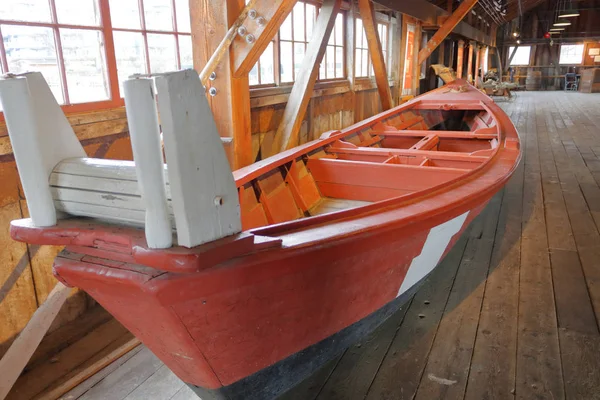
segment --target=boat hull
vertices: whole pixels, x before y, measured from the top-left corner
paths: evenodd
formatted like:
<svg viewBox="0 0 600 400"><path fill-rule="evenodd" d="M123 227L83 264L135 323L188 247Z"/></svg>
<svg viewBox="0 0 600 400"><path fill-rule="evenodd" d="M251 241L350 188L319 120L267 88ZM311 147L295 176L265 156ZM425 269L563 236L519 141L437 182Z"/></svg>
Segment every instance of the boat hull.
<svg viewBox="0 0 600 400"><path fill-rule="evenodd" d="M469 203L409 225L404 224L391 229L377 229L321 245L272 250L228 262L216 268L191 274L164 273L134 264L107 262L111 255L99 253L92 257L77 253L77 246L68 246L55 262L55 274L63 282L84 289L143 342L183 380L206 398L272 398L288 390L355 341L375 328L394 312L423 278L431 272L494 193L486 191Z"/></svg>

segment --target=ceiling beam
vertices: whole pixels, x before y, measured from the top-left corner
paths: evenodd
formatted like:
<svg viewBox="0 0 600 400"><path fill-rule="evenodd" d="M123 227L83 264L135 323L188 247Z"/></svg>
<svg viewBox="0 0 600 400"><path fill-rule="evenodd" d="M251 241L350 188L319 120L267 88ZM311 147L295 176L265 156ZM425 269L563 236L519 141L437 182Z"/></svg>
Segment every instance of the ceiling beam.
<svg viewBox="0 0 600 400"><path fill-rule="evenodd" d="M446 38L453 30L458 25L477 3L479 0L464 0L451 15L443 23L433 36L429 40L424 48L419 51L418 60L419 65L423 63L431 54Z"/></svg>
<svg viewBox="0 0 600 400"><path fill-rule="evenodd" d="M438 17L448 17L450 14L445 10L425 0L397 1L399 0L376 0L376 3L383 5L392 10L397 11L415 18L422 21L425 28L430 26L435 27L439 26L438 21ZM495 38L492 37L469 25L465 22L460 22L452 31L452 33L463 36L466 38L491 46L495 46Z"/></svg>

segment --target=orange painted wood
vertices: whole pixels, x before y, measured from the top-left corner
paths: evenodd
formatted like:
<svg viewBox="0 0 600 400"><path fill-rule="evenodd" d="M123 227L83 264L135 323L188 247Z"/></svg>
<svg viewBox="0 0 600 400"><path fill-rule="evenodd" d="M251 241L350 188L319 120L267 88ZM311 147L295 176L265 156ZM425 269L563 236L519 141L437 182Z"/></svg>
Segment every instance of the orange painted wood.
<svg viewBox="0 0 600 400"><path fill-rule="evenodd" d="M440 140L439 136L432 134L426 136L418 142L418 143L411 147L412 150L431 150L435 148L439 145L440 141Z"/></svg>
<svg viewBox="0 0 600 400"><path fill-rule="evenodd" d="M381 201L412 193L413 191L400 189L376 187L359 185L324 182L318 182L319 188L323 195L327 197L345 199L374 202Z"/></svg>
<svg viewBox="0 0 600 400"><path fill-rule="evenodd" d="M300 218L302 216L289 187L283 179L279 171L276 171L269 176L256 181L261 191L260 197L260 201L264 208L269 223L280 223Z"/></svg>
<svg viewBox="0 0 600 400"><path fill-rule="evenodd" d="M289 169L286 178L286 182L288 183L296 202L302 211L308 211L318 203L322 197L312 175L308 171L303 161L293 161Z"/></svg>
<svg viewBox="0 0 600 400"><path fill-rule="evenodd" d="M462 139L485 139L489 140L498 138L498 133L480 133L476 131L472 132L454 131L440 131L418 130L402 130L400 131L373 131L372 133L379 136L390 137L424 137L435 133L439 138ZM486 129L487 125L485 125Z"/></svg>
<svg viewBox="0 0 600 400"><path fill-rule="evenodd" d="M246 230L262 226L268 225L267 218L262 204L259 203L253 188L242 186L239 189L239 194L240 208L242 223L242 228Z"/></svg>
<svg viewBox="0 0 600 400"><path fill-rule="evenodd" d="M464 53L464 44L465 44L463 40L459 40L458 42L457 57L457 79L462 79L463 73Z"/></svg>
<svg viewBox="0 0 600 400"><path fill-rule="evenodd" d="M416 166L404 165L379 164L353 161L324 159L310 159L307 165L316 182L342 183L344 184L396 189L411 191L422 190L458 178L469 170L444 168L421 168Z"/></svg>

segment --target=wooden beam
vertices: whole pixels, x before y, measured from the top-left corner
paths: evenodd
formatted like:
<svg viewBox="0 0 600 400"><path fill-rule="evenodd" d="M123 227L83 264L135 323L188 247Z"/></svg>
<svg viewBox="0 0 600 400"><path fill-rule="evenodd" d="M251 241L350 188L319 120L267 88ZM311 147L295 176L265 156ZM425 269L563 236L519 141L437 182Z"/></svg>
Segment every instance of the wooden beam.
<svg viewBox="0 0 600 400"><path fill-rule="evenodd" d="M256 0L254 10L256 13L255 17L248 20L244 26L249 34L253 36L251 41L246 37L238 36L238 39L233 42L232 47L233 58L232 63L233 77L238 78L245 77L257 62L259 58L278 31L281 25L290 13L297 1L298 0ZM193 2L197 0L189 0ZM231 0L222 2L230 2Z"/></svg>
<svg viewBox="0 0 600 400"><path fill-rule="evenodd" d="M445 21L431 38L425 47L419 51L418 62L420 66L454 29L470 11L477 4L478 0L463 0L454 12Z"/></svg>
<svg viewBox="0 0 600 400"><path fill-rule="evenodd" d="M425 0L412 0L408 1L390 0L375 0L375 2L384 6L394 11L397 11L422 21L424 26L438 26L438 21L440 17L444 18L452 15L445 10ZM493 45L493 41L492 37L479 30L476 29L465 22L461 22L453 29L453 33L475 41L489 45Z"/></svg>
<svg viewBox="0 0 600 400"><path fill-rule="evenodd" d="M516 53L519 46L518 43L513 49L513 50L510 55L507 63L505 67L505 72L507 72L510 67L512 61Z"/></svg>
<svg viewBox="0 0 600 400"><path fill-rule="evenodd" d="M302 122L305 113L318 75L320 64L327 46L328 40L334 26L336 17L341 7L341 0L324 0L314 27L312 37L307 47L303 60L286 105L282 119L274 138L273 149L274 153L280 152L298 145L298 136Z"/></svg>
<svg viewBox="0 0 600 400"><path fill-rule="evenodd" d="M413 80L412 85L412 89L413 95L417 96L419 93L420 74L421 66L417 63L418 57L418 52L421 46L422 36L422 21L416 21L415 27L414 46L412 68L413 68L412 75Z"/></svg>
<svg viewBox="0 0 600 400"><path fill-rule="evenodd" d="M387 110L393 107L393 103L388 80L388 75L382 50L381 43L378 33L376 20L372 2L369 0L358 0L360 14L363 21L363 25L365 32L368 44L369 53L371 57L376 82L383 110Z"/></svg>
<svg viewBox="0 0 600 400"><path fill-rule="evenodd" d="M208 81L207 96L220 136L232 139L232 144L226 145L225 149L232 169L236 169L252 163L252 143L251 138L249 84L247 75L235 79L232 74L233 46L242 39L238 36L227 50L222 58L228 62L220 62L214 67L215 79ZM218 48L222 40L226 36L230 26L234 24L244 8L244 0L217 1L211 0L190 0L191 27L193 43L194 68L198 71L202 71L211 57ZM210 95L212 88L214 95Z"/></svg>
<svg viewBox="0 0 600 400"><path fill-rule="evenodd" d="M475 50L475 67L474 80L474 84L477 88L477 78L479 73L479 69L481 61L481 50L478 45L475 45L474 52Z"/></svg>
<svg viewBox="0 0 600 400"><path fill-rule="evenodd" d="M4 399L7 395L40 343L71 291L71 289L60 282L58 282L44 303L36 310L31 319L0 361L0 399Z"/></svg>
<svg viewBox="0 0 600 400"><path fill-rule="evenodd" d="M462 79L463 74L464 54L464 50L465 44L463 40L459 40L458 42L457 61L457 69L456 71L457 75L457 79Z"/></svg>
<svg viewBox="0 0 600 400"><path fill-rule="evenodd" d="M469 46L468 54L467 69L467 80L468 82L472 82L473 73L472 69L473 65L473 57L474 43L470 41Z"/></svg>
<svg viewBox="0 0 600 400"><path fill-rule="evenodd" d="M503 71L500 53L500 50L496 47L495 46L494 50L496 61L496 67L498 76L501 82L502 78L502 71Z"/></svg>

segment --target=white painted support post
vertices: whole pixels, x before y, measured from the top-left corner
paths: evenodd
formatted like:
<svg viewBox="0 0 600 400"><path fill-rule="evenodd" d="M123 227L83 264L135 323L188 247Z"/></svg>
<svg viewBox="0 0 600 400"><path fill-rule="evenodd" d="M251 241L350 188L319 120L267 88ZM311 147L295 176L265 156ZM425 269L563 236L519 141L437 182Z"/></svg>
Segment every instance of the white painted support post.
<svg viewBox="0 0 600 400"><path fill-rule="evenodd" d="M164 165L160 140L160 133L152 79L144 78L127 79L123 84L127 116L139 188L145 208L145 235L149 248L168 248L172 246L172 229L169 216L164 175Z"/></svg>
<svg viewBox="0 0 600 400"><path fill-rule="evenodd" d="M185 70L156 76L155 80L158 96L158 107L161 119L172 201L176 224L178 244L187 247L191 247L237 233L241 231L241 221L237 189L203 88L196 72L192 70Z"/></svg>
<svg viewBox="0 0 600 400"><path fill-rule="evenodd" d="M40 72L34 72L21 75L8 75L0 79L0 97L16 162L19 172L33 223L37 226L52 226L56 224L57 216L49 186L49 177L55 165L67 158L86 157L86 154Z"/></svg>

